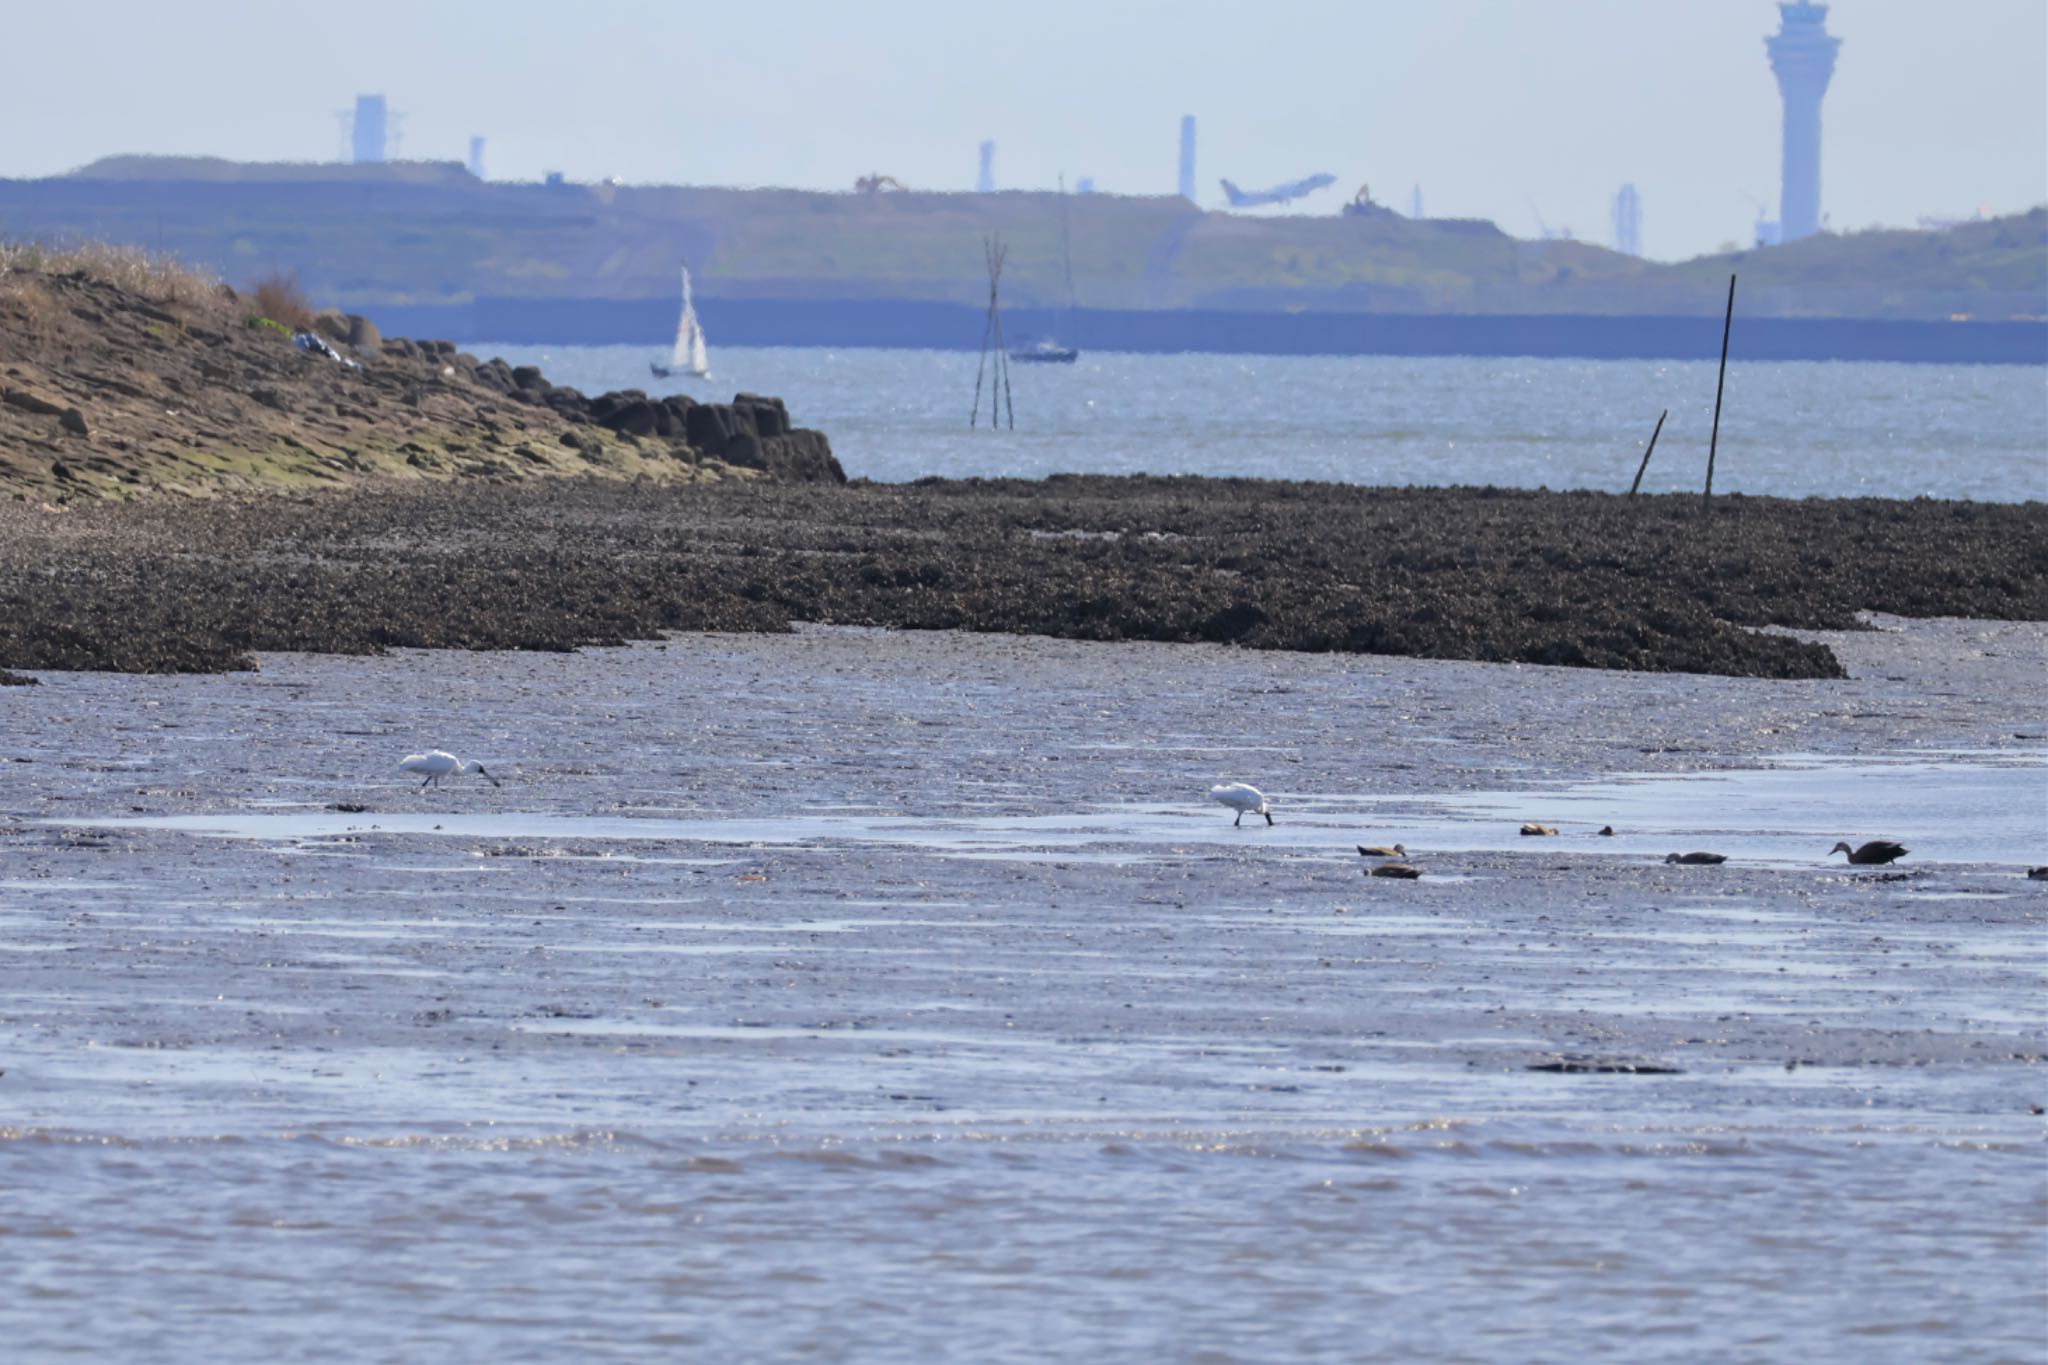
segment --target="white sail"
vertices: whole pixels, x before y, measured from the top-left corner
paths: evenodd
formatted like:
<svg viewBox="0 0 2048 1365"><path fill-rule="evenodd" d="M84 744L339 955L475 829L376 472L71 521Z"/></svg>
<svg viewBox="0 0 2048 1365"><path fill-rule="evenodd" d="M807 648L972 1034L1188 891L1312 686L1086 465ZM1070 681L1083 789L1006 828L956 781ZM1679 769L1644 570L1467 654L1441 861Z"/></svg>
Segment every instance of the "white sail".
<svg viewBox="0 0 2048 1365"><path fill-rule="evenodd" d="M677 332L672 351L670 369L675 373L708 378L708 351L703 330L694 311L689 273L686 265L682 270L682 303Z"/></svg>

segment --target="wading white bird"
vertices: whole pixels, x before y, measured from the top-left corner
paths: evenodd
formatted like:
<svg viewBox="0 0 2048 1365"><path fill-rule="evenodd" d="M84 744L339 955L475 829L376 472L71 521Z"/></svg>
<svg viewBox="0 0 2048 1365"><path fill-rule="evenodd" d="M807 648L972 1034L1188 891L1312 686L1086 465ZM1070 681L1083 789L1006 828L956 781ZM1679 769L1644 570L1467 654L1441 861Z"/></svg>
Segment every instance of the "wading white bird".
<svg viewBox="0 0 2048 1365"><path fill-rule="evenodd" d="M1269 826L1274 823L1265 796L1256 788L1244 783L1232 783L1210 787L1209 795L1214 800L1238 812L1234 826L1241 826L1242 816L1247 813L1264 815Z"/></svg>
<svg viewBox="0 0 2048 1365"><path fill-rule="evenodd" d="M421 790L430 784L438 786L441 778L450 775L478 774L483 776L495 786L501 786L498 780L486 771L482 764L476 761L465 762L444 751L435 750L424 753L409 755L398 765L405 771L425 775Z"/></svg>

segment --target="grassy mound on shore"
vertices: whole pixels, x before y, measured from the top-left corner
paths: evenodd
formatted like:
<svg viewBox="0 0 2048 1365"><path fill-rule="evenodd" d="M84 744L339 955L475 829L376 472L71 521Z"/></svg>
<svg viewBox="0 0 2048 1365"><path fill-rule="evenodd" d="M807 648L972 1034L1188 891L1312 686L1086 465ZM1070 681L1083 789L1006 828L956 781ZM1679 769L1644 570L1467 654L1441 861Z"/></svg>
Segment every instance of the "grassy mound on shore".
<svg viewBox="0 0 2048 1365"><path fill-rule="evenodd" d="M335 488L371 481L512 483L562 474L691 483L766 476L844 479L821 434L792 429L778 401L743 395L732 405L700 405L680 396L654 401L635 391L592 399L498 360L480 361L446 343L382 339L365 319L315 312L289 281L272 279L248 294L139 250L95 244L63 251L0 242L0 498L55 505L151 495Z"/></svg>
<svg viewBox="0 0 2048 1365"><path fill-rule="evenodd" d="M1723 498L1705 515L1696 498L1464 489L1391 489L1192 478L1057 477L1044 481L929 481L912 485L730 484L685 489L578 479L523 486L472 483L204 502L166 500L54 513L0 501L0 668L207 671L247 667L261 651L372 652L395 647L568 649L690 630L783 630L795 621L1039 634L1081 639L1228 642L1253 647L1785 678L1840 676L1827 648L1753 627L1850 628L1864 612L2048 620L2048 507L2039 504Z"/></svg>

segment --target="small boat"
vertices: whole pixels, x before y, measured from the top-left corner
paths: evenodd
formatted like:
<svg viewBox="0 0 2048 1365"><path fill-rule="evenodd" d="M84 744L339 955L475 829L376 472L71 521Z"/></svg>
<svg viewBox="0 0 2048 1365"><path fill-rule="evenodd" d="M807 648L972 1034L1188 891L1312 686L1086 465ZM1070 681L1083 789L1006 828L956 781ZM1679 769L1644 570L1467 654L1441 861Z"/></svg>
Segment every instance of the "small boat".
<svg viewBox="0 0 2048 1365"><path fill-rule="evenodd" d="M660 378L682 376L702 378L709 377L707 348L703 330L694 311L689 271L686 265L681 268L681 307L676 337L666 365L660 360L651 361L649 367L653 375Z"/></svg>
<svg viewBox="0 0 2048 1365"><path fill-rule="evenodd" d="M1063 345L1051 338L1041 338L1031 346L1010 351L1010 359L1015 363L1072 363L1076 361L1079 353L1077 349Z"/></svg>

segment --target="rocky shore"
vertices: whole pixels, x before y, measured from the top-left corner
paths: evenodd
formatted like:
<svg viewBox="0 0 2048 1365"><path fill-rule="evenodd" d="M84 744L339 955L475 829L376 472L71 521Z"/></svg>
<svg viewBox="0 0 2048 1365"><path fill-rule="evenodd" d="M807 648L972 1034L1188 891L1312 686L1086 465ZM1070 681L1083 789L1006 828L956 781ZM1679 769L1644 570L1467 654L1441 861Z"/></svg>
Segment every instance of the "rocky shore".
<svg viewBox="0 0 2048 1365"><path fill-rule="evenodd" d="M629 390L593 397L548 382L538 370L465 354L448 342L382 338L366 319L330 312L283 319L269 316L265 302L143 254L105 247L52 255L0 244L0 498L63 505L94 500L339 487L374 481L516 483L564 475L697 483L760 478L844 481L824 435L795 427L780 400L744 393L723 404Z"/></svg>
<svg viewBox="0 0 2048 1365"><path fill-rule="evenodd" d="M691 486L595 479L367 486L351 493L78 506L66 511L0 499L0 668L23 670L213 671L252 667L264 651L374 652L399 647L563 650L696 630L782 631L795 621L1035 634L1079 639L1230 642L1250 647L1784 678L1841 676L1827 647L1758 628L1853 629L1859 613L2048 620L2048 506L1929 501L1721 499L1704 515L1696 498L1462 489L1392 489L1188 478L1057 477L1041 482L931 480L912 485L721 483Z"/></svg>

